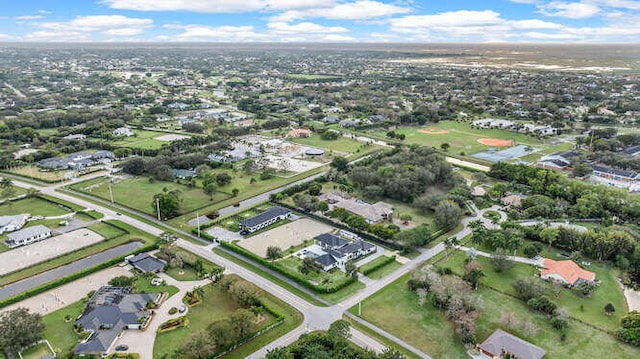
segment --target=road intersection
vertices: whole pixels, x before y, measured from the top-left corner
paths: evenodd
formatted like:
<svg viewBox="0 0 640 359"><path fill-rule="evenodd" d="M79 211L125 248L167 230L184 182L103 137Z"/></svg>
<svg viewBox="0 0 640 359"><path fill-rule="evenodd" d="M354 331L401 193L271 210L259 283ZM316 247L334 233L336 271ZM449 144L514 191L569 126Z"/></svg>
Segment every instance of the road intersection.
<svg viewBox="0 0 640 359"><path fill-rule="evenodd" d="M420 255L405 264L394 272L378 280L366 280L366 287L339 303L327 306L319 306L312 304L275 283L238 264L211 251L216 245L203 241L203 246L181 238L176 241L177 245L219 265L223 266L228 273L235 273L289 304L302 313L305 318L300 326L249 356L251 358L261 358L265 356L267 351L276 347L285 346L293 342L302 334L309 331L327 329L332 322L342 319L344 315L351 316L346 311L350 308L414 269L421 264L444 250L446 245L440 243L431 248L422 250ZM66 190L58 190L63 184L48 186L38 186L15 180L15 185L26 188L33 188L47 195L53 196L89 209L93 209L105 215L105 219L116 219L156 236L160 235L165 230L125 214L132 211L124 208L120 210L123 214L112 209L95 203L102 203L114 208L121 208L102 200L98 200L92 197L90 202L81 198L84 195L69 195ZM378 351L383 350L383 345L359 330L353 329L351 340L358 345ZM488 226L492 224L482 216L485 210L480 210L472 208L476 215L462 219L463 229L454 235L460 240L472 233L468 223L474 220L480 220ZM245 201L242 207L230 207L220 210L221 214L225 215L266 200L270 194L282 190L281 188ZM429 359L428 355L379 328L374 327L374 331L385 337L414 352L420 357ZM186 237L197 238L190 234L157 221L150 216L139 213L134 213L148 221L181 234ZM294 282L286 281L298 287ZM372 327L368 322L364 325Z"/></svg>

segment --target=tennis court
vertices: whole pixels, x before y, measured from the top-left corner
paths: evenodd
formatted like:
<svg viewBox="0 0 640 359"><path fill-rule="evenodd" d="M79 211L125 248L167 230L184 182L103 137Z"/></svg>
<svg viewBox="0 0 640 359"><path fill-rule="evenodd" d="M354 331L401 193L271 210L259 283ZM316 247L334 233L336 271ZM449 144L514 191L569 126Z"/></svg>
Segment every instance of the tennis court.
<svg viewBox="0 0 640 359"><path fill-rule="evenodd" d="M499 151L491 150L475 153L470 156L492 162L497 162L506 161L518 158L540 151L541 149L537 148L533 148L528 146L523 145L519 145L503 150Z"/></svg>

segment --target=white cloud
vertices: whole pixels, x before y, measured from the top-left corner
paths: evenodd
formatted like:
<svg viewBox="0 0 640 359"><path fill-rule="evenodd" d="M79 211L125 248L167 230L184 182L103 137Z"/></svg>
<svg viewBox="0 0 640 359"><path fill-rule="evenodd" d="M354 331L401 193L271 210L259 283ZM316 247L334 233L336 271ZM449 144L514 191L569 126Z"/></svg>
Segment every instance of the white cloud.
<svg viewBox="0 0 640 359"><path fill-rule="evenodd" d="M581 2L573 2L569 3L565 2L553 1L547 4L539 6L540 12L544 15L552 17L560 17L574 19L584 19L592 17L601 12L601 10L598 6L591 3Z"/></svg>
<svg viewBox="0 0 640 359"><path fill-rule="evenodd" d="M144 32L144 29L138 28L120 28L118 29L109 29L105 31L104 32L105 35L118 36L129 36L138 35Z"/></svg>
<svg viewBox="0 0 640 359"><path fill-rule="evenodd" d="M41 15L27 15L23 16L18 16L17 15L16 20L22 21L27 20L35 20L43 18L43 16Z"/></svg>
<svg viewBox="0 0 640 359"><path fill-rule="evenodd" d="M133 18L120 15L94 15L92 16L79 16L67 22L44 22L34 23L35 26L45 29L59 31L80 31L84 32L91 31L104 31L112 35L118 35L118 32L132 34L136 30L136 34L142 33L143 29L153 27L153 19Z"/></svg>
<svg viewBox="0 0 640 359"><path fill-rule="evenodd" d="M404 14L410 12L409 8L388 4L376 1L366 0L354 1L356 2L336 4L330 7L317 6L317 7L304 10L295 10L287 11L272 18L272 21L282 21L286 22L298 19L313 18L322 18L338 20L362 20L383 17L400 14Z"/></svg>
<svg viewBox="0 0 640 359"><path fill-rule="evenodd" d="M602 6L609 7L625 9L632 10L640 10L640 1L624 0L597 0L596 3Z"/></svg>
<svg viewBox="0 0 640 359"><path fill-rule="evenodd" d="M288 24L283 22L273 22L267 24L268 29L272 32L276 34L306 34L329 33L342 33L350 31L344 27L336 26L324 26L317 24L309 22L304 22L293 25Z"/></svg>
<svg viewBox="0 0 640 359"><path fill-rule="evenodd" d="M323 36L320 38L320 41L333 42L353 42L357 41L357 39L353 37L344 35L332 34L328 34Z"/></svg>
<svg viewBox="0 0 640 359"><path fill-rule="evenodd" d="M334 0L187 0L102 0L103 3L114 9L145 11L185 11L203 13L234 13L258 11L276 11L298 9L302 9L320 6L328 6L334 3Z"/></svg>
<svg viewBox="0 0 640 359"><path fill-rule="evenodd" d="M563 27L563 25L557 23L544 21L537 19L530 19L528 20L523 20L509 21L509 25L515 29L559 29Z"/></svg>
<svg viewBox="0 0 640 359"><path fill-rule="evenodd" d="M170 39L181 41L207 41L230 42L236 41L240 42L245 41L257 41L262 40L266 37L262 34L259 34L253 31L253 26L222 26L214 27L202 25L183 25L167 24L162 27L173 29L182 29L185 31L172 37Z"/></svg>
<svg viewBox="0 0 640 359"><path fill-rule="evenodd" d="M47 10L41 9L37 11L38 13L43 14L52 14L52 12Z"/></svg>
<svg viewBox="0 0 640 359"><path fill-rule="evenodd" d="M576 35L565 33L552 33L532 32L528 32L523 34L525 36L532 39L541 40L573 40L578 39Z"/></svg>
<svg viewBox="0 0 640 359"><path fill-rule="evenodd" d="M81 32L77 31L55 31L36 31L25 35L21 38L26 41L43 42L80 42L90 40L86 33Z"/></svg>
<svg viewBox="0 0 640 359"><path fill-rule="evenodd" d="M459 11L445 12L432 15L419 15L407 16L399 18L390 19L391 29L398 32L410 32L416 29L441 28L452 27L464 27L485 26L496 25L504 22L499 13L490 10L480 11L475 11L461 10Z"/></svg>

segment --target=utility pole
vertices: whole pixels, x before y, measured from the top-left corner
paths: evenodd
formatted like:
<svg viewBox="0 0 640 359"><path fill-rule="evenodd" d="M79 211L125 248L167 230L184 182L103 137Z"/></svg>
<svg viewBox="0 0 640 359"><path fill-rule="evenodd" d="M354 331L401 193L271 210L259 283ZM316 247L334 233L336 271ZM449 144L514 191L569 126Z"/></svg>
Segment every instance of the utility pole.
<svg viewBox="0 0 640 359"><path fill-rule="evenodd" d="M199 216L197 210L196 212L197 225L198 231L198 237L199 239L201 235L200 234L200 221Z"/></svg>
<svg viewBox="0 0 640 359"><path fill-rule="evenodd" d="M114 203L114 200L112 190L111 182L109 182L108 185L110 195L110 199L112 204Z"/></svg>
<svg viewBox="0 0 640 359"><path fill-rule="evenodd" d="M162 220L161 219L160 210L159 201L159 197L156 197L157 216L158 221Z"/></svg>
<svg viewBox="0 0 640 359"><path fill-rule="evenodd" d="M358 304L358 315L360 318L361 314L361 301L359 301Z"/></svg>

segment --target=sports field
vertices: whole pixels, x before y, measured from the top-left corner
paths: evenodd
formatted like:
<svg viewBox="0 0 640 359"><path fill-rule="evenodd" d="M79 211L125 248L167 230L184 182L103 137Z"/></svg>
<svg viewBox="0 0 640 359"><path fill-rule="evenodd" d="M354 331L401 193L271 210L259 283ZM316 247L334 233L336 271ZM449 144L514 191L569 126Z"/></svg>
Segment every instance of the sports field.
<svg viewBox="0 0 640 359"><path fill-rule="evenodd" d="M411 144L416 144L436 147L440 149L441 144L446 143L450 145L448 151L454 154L459 154L463 152L467 155L477 152L486 150L491 147L503 146L509 143L495 140L512 140L517 144L529 145L538 147L543 144L543 141L529 135L497 129L475 129L465 122L444 121L437 123L422 127L408 127L395 130L396 134L403 134L407 137L404 142ZM384 132L377 135L385 136Z"/></svg>

